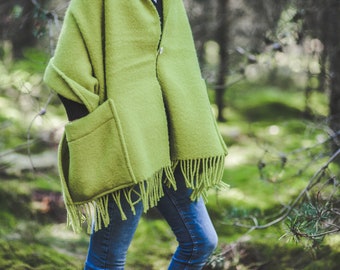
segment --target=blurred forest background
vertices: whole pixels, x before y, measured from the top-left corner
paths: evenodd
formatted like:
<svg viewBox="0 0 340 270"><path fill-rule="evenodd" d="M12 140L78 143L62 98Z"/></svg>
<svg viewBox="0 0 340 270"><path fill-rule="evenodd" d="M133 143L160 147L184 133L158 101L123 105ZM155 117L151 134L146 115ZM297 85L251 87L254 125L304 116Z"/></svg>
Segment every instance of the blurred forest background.
<svg viewBox="0 0 340 270"><path fill-rule="evenodd" d="M192 27L203 75L207 82L209 94L222 134L229 148L229 154L225 166L224 181L230 185L230 190L210 191L208 208L219 235L219 247L204 269L233 269L237 270L260 269L320 269L331 270L340 269L340 194L339 190L340 162L340 0L184 0ZM66 115L56 95L42 83L44 69L54 49L69 0L0 0L0 269L82 269L88 242L88 234L75 234L65 227L65 215L56 167L56 149L66 121ZM176 246L172 233L156 211L144 215L130 249L127 269L165 269Z"/></svg>

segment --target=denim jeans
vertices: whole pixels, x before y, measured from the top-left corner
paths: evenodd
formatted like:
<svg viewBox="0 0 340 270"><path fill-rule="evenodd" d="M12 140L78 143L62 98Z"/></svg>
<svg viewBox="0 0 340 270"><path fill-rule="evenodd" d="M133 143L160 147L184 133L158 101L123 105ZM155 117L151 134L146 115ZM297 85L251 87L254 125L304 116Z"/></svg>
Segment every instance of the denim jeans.
<svg viewBox="0 0 340 270"><path fill-rule="evenodd" d="M210 219L204 203L202 199L193 202L190 199L191 190L186 188L182 178L178 176L176 192L171 188L164 186L164 195L157 205L159 211L170 226L176 237L179 244L173 256L168 269L175 270L191 270L202 269L208 258L215 248L217 244L217 235ZM131 242L141 216L143 211L143 207L141 201L135 206L136 212L134 216L127 203L124 206L127 220L121 220L120 213L115 204L111 202L109 208L111 221L108 227L92 233L90 240L89 248L87 258L85 265L85 270L120 270L124 269L125 262L128 248ZM152 238L149 243L152 245Z"/></svg>

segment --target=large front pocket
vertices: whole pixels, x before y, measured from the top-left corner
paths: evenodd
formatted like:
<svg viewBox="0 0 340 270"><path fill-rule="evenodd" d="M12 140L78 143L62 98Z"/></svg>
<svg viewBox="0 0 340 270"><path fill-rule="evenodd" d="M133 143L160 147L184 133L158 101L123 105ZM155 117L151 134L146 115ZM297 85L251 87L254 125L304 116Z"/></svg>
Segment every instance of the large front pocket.
<svg viewBox="0 0 340 270"><path fill-rule="evenodd" d="M134 184L132 172L127 151L118 116L113 101L109 99L88 115L75 121L69 123L65 126L65 130L69 151L69 172L66 180L72 200L76 203L86 202L123 187Z"/></svg>

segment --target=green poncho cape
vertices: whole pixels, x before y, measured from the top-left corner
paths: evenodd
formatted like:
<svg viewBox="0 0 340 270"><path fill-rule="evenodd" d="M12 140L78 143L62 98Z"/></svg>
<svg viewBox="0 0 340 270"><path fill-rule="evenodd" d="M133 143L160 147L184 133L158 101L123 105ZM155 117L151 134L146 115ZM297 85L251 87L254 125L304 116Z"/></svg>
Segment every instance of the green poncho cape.
<svg viewBox="0 0 340 270"><path fill-rule="evenodd" d="M134 187L138 186L138 196L143 202L145 211L154 206L163 195L162 183L176 187L173 173L176 167L183 173L187 187L193 189L192 199L194 200L205 193L207 188L221 185L226 147L217 128L208 99L205 83L201 76L189 23L181 0L163 0L164 21L162 30L157 11L151 0L116 0L112 1L96 0L72 0L67 12L54 56L48 64L44 79L47 84L59 94L73 101L84 104L91 114L67 124L59 148L59 168L64 198L68 214L69 224L77 231L86 217L89 225L94 219L97 230L109 224L107 209L108 200L111 195L121 210L122 218L126 218L120 203L122 195L130 203L132 210L135 203L132 199L132 194L137 192ZM90 214L94 208L96 215Z"/></svg>

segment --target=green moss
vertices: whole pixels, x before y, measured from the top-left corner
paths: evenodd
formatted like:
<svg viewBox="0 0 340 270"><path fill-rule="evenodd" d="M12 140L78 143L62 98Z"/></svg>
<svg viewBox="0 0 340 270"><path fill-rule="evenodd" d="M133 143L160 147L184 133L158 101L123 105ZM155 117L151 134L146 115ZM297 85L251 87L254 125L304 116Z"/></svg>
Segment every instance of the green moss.
<svg viewBox="0 0 340 270"><path fill-rule="evenodd" d="M148 269L153 270L166 269L172 255L177 245L175 238L168 224L162 219L153 219L153 220L144 217L141 220L130 248L127 259L127 270Z"/></svg>
<svg viewBox="0 0 340 270"><path fill-rule="evenodd" d="M210 263L212 266L214 260L219 261L223 261L222 265L229 265L229 269L250 269L273 270L310 270L315 269L319 270L323 269L332 270L337 270L340 264L339 252L333 252L329 246L323 246L315 250L307 250L300 246L292 243L287 243L279 241L275 238L275 234L265 232L267 233L261 233L254 236L243 237L241 241L223 246L215 255ZM223 267L218 268L211 267L207 269L223 270Z"/></svg>
<svg viewBox="0 0 340 270"><path fill-rule="evenodd" d="M0 236L8 234L16 225L17 224L17 220L13 215L12 213L7 212L7 210L3 209L4 210L0 211Z"/></svg>
<svg viewBox="0 0 340 270"><path fill-rule="evenodd" d="M42 269L46 270L51 269L55 270L59 269L72 270L81 269L81 263L70 256L58 253L58 252L46 246L35 243L29 243L23 242L19 240L0 240L0 269L35 269Z"/></svg>
<svg viewBox="0 0 340 270"><path fill-rule="evenodd" d="M21 218L30 218L32 213L29 204L31 199L30 194L30 190L26 184L22 183L20 185L18 181L14 181L8 180L10 181L2 181L2 188L0 188L0 206L3 212L11 213L11 214Z"/></svg>

